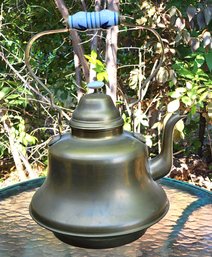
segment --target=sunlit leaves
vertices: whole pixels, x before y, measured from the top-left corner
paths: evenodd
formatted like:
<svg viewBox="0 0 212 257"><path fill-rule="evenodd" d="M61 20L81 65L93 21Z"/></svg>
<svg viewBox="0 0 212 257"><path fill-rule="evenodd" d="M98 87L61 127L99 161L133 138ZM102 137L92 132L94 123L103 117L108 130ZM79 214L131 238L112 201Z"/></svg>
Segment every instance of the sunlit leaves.
<svg viewBox="0 0 212 257"><path fill-rule="evenodd" d="M135 90L136 89L138 88L139 81L145 80L143 79L145 78L143 74L142 75L139 69L134 69L130 71L129 83L129 87Z"/></svg>
<svg viewBox="0 0 212 257"><path fill-rule="evenodd" d="M208 91L212 90L212 79L204 72L202 68L206 61L206 55L196 53L191 56L188 56L187 62L177 62L173 67L177 74L178 82L181 86L176 87L174 91L170 93L171 98L175 99L170 102L168 106L168 110L176 110L177 106L180 107L177 101L182 102L185 106L190 108L192 115L197 111L197 108L203 107L203 103L207 104L207 100L209 96Z"/></svg>
<svg viewBox="0 0 212 257"><path fill-rule="evenodd" d="M205 48L207 46L210 45L211 41L212 41L210 32L206 31L203 33L203 44Z"/></svg>
<svg viewBox="0 0 212 257"><path fill-rule="evenodd" d="M185 19L183 19L179 17L178 17L175 22L175 27L179 29L179 30L183 30L185 27Z"/></svg>
<svg viewBox="0 0 212 257"><path fill-rule="evenodd" d="M180 102L179 99L175 99L177 100L174 100L170 102L169 103L167 106L167 111L172 113L173 112L177 111L178 110L180 106Z"/></svg>
<svg viewBox="0 0 212 257"><path fill-rule="evenodd" d="M131 131L131 121L130 117L126 117L128 116L124 113L122 114L122 118L124 122L124 129L128 131Z"/></svg>
<svg viewBox="0 0 212 257"><path fill-rule="evenodd" d="M141 124L142 125L146 127L150 126L149 125L149 121L147 115L139 110L136 110L134 114L135 116L135 125Z"/></svg>
<svg viewBox="0 0 212 257"><path fill-rule="evenodd" d="M93 70L95 70L97 74L97 80L100 81L108 81L108 74L106 70L106 64L101 61L97 59L97 55L96 51L92 50L90 55L84 55L85 57L89 62L91 64L94 66Z"/></svg>

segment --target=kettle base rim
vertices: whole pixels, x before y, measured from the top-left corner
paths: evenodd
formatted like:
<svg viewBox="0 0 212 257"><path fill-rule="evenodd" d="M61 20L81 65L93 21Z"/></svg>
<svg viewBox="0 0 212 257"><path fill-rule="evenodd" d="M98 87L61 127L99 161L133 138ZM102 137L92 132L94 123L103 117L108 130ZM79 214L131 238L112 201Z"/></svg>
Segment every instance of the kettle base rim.
<svg viewBox="0 0 212 257"><path fill-rule="evenodd" d="M119 235L120 236L94 237L88 237L72 236L54 232L53 233L57 239L58 238L61 241L69 245L82 248L91 249L104 249L118 247L128 244L138 239L145 234L145 233L147 229L143 229L143 230L129 234Z"/></svg>
<svg viewBox="0 0 212 257"><path fill-rule="evenodd" d="M73 246L90 249L102 249L118 247L123 245L128 244L138 239L145 234L146 230L153 225L159 222L167 213L169 209L169 201L167 201L167 203L165 207L161 213L157 218L141 227L133 231L126 231L115 233L106 234L98 235L81 234L69 233L52 228L41 222L34 216L31 204L30 203L29 210L30 216L32 217L35 222L44 228L48 230L54 234L56 238L65 243Z"/></svg>

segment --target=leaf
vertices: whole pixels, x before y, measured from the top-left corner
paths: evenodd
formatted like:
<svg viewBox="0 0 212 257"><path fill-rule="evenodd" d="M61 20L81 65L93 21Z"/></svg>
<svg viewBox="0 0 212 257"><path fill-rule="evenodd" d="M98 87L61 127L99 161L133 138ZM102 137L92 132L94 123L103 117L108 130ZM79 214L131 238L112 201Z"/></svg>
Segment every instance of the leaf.
<svg viewBox="0 0 212 257"><path fill-rule="evenodd" d="M161 127L161 123L159 122L155 122L157 123L154 123L152 127L151 128L151 129L155 129L159 127L160 125Z"/></svg>
<svg viewBox="0 0 212 257"><path fill-rule="evenodd" d="M170 96L173 98L177 98L181 97L181 93L180 93L176 91L172 92L171 91Z"/></svg>
<svg viewBox="0 0 212 257"><path fill-rule="evenodd" d="M211 36L210 32L206 31L203 35L203 42L204 48L209 45L210 45L212 38L211 40Z"/></svg>
<svg viewBox="0 0 212 257"><path fill-rule="evenodd" d="M193 73L196 73L199 68L203 65L205 61L205 57L202 55L197 55L194 61Z"/></svg>
<svg viewBox="0 0 212 257"><path fill-rule="evenodd" d="M191 108L191 114L194 115L195 114L197 109L196 106L197 105L193 105Z"/></svg>
<svg viewBox="0 0 212 257"><path fill-rule="evenodd" d="M177 99L172 101L168 104L167 109L167 111L170 112L174 112L178 110L180 106L180 102L179 99Z"/></svg>
<svg viewBox="0 0 212 257"><path fill-rule="evenodd" d="M205 57L207 65L211 73L212 69L212 52L207 52L209 53L205 54Z"/></svg>
<svg viewBox="0 0 212 257"><path fill-rule="evenodd" d="M211 8L207 7L204 9L204 16L206 24L206 25L210 25L209 24L212 18L212 12Z"/></svg>
<svg viewBox="0 0 212 257"><path fill-rule="evenodd" d="M181 33L178 33L175 38L175 43L181 42L179 41L183 38L182 37Z"/></svg>
<svg viewBox="0 0 212 257"><path fill-rule="evenodd" d="M145 142L147 146L151 148L153 144L152 137L151 135L145 135Z"/></svg>
<svg viewBox="0 0 212 257"><path fill-rule="evenodd" d="M98 81L102 81L106 80L107 82L108 78L108 75L106 71L102 72L101 72L97 74L97 79Z"/></svg>
<svg viewBox="0 0 212 257"><path fill-rule="evenodd" d="M142 1L142 3L140 7L141 10L148 7L149 6L149 2L145 0L146 1Z"/></svg>
<svg viewBox="0 0 212 257"><path fill-rule="evenodd" d="M183 30L182 34L184 41L184 42L188 44L189 43L191 38L190 34L187 30Z"/></svg>
<svg viewBox="0 0 212 257"><path fill-rule="evenodd" d="M174 16L176 14L177 10L178 9L174 6L172 6L169 10L169 14L170 16Z"/></svg>
<svg viewBox="0 0 212 257"><path fill-rule="evenodd" d="M7 99L11 99L9 100L19 98L21 96L18 94L12 94L8 96ZM24 97L23 100L24 102Z"/></svg>
<svg viewBox="0 0 212 257"><path fill-rule="evenodd" d="M208 93L209 92L205 92L200 96L199 101L203 101L206 100Z"/></svg>
<svg viewBox="0 0 212 257"><path fill-rule="evenodd" d="M200 94L206 90L206 88L201 88L197 90L197 94Z"/></svg>
<svg viewBox="0 0 212 257"><path fill-rule="evenodd" d="M206 24L205 22L205 18L203 12L199 12L197 15L197 22L200 30L204 28Z"/></svg>
<svg viewBox="0 0 212 257"><path fill-rule="evenodd" d="M91 53L91 58L96 59L97 59L97 52L94 50L92 50Z"/></svg>
<svg viewBox="0 0 212 257"><path fill-rule="evenodd" d="M188 81L186 81L186 87L187 89L191 89L192 87L192 83Z"/></svg>
<svg viewBox="0 0 212 257"><path fill-rule="evenodd" d="M11 89L9 87L5 87L1 89L3 90L0 91L0 100L4 98L10 91Z"/></svg>
<svg viewBox="0 0 212 257"><path fill-rule="evenodd" d="M141 113L139 109L137 110L136 110L134 114L135 114L135 121L138 125L140 123L144 126L148 127L149 125L148 117L147 117L145 113Z"/></svg>
<svg viewBox="0 0 212 257"><path fill-rule="evenodd" d="M136 23L139 25L145 25L148 20L146 19L148 18L143 17L141 18L136 20Z"/></svg>
<svg viewBox="0 0 212 257"><path fill-rule="evenodd" d="M192 51L195 52L200 46L200 41L196 38L191 38L190 43Z"/></svg>
<svg viewBox="0 0 212 257"><path fill-rule="evenodd" d="M186 88L182 87L178 87L177 89L176 87L176 91L180 93L183 93L187 91Z"/></svg>
<svg viewBox="0 0 212 257"><path fill-rule="evenodd" d="M156 80L160 83L164 83L168 81L169 77L169 72L163 67L161 67L158 72L156 76Z"/></svg>
<svg viewBox="0 0 212 257"><path fill-rule="evenodd" d="M183 19L179 17L176 19L175 26L175 27L179 29L179 30L183 30L185 27L185 19Z"/></svg>
<svg viewBox="0 0 212 257"><path fill-rule="evenodd" d="M183 132L184 128L184 122L182 119L180 120L176 123L175 127L179 132Z"/></svg>
<svg viewBox="0 0 212 257"><path fill-rule="evenodd" d="M189 6L186 11L189 21L189 22L193 19L197 12L197 9L195 7L191 6Z"/></svg>
<svg viewBox="0 0 212 257"><path fill-rule="evenodd" d="M129 123L125 123L123 128L125 129L123 130L130 131L131 131L131 125Z"/></svg>
<svg viewBox="0 0 212 257"><path fill-rule="evenodd" d="M130 88L135 89L136 89L137 86L139 81L139 69L135 69L130 72L130 77L129 84Z"/></svg>
<svg viewBox="0 0 212 257"><path fill-rule="evenodd" d="M182 101L185 105L190 106L192 104L192 100L187 96L183 96L181 100L182 100Z"/></svg>
<svg viewBox="0 0 212 257"><path fill-rule="evenodd" d="M193 80L194 79L194 75L191 71L187 69L182 66L178 67L180 66L176 67L179 75L182 77ZM172 66L175 68L175 65Z"/></svg>
<svg viewBox="0 0 212 257"><path fill-rule="evenodd" d="M169 69L169 78L173 84L174 86L177 82L176 73L172 68L170 71Z"/></svg>
<svg viewBox="0 0 212 257"><path fill-rule="evenodd" d="M93 61L92 60L91 56L85 54L84 56L87 60L88 59L89 62Z"/></svg>

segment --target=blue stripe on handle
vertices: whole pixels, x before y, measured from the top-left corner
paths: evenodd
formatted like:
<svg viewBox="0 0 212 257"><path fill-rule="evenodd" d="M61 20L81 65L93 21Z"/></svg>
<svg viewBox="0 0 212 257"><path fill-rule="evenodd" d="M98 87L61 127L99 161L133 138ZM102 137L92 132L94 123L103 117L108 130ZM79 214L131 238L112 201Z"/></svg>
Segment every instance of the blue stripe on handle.
<svg viewBox="0 0 212 257"><path fill-rule="evenodd" d="M93 14L91 13L89 13L90 20L91 28L93 28L93 24L91 15Z"/></svg>
<svg viewBox="0 0 212 257"><path fill-rule="evenodd" d="M86 22L87 28L89 28L88 23L88 14L87 16L88 13L86 11Z"/></svg>

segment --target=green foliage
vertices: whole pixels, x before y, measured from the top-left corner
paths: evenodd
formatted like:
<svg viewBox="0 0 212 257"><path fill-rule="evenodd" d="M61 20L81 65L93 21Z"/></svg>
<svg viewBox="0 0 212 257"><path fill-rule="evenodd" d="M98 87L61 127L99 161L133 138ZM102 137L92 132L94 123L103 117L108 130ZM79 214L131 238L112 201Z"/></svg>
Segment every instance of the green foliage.
<svg viewBox="0 0 212 257"><path fill-rule="evenodd" d="M158 145L160 126L156 126L159 117L163 117L169 112L178 111L185 114L189 113L185 127L183 122L178 123L177 130L183 140L187 154L197 152L202 143L199 138L199 116L204 115L208 125L211 124L211 105L212 65L211 14L209 1L179 1L175 0L167 1L129 1L120 1L120 12L128 18L130 23L152 27L158 31L162 38L165 46L164 64L156 77L142 92L143 99L142 104L134 107L134 122L130 112L123 105L125 96L130 104L138 98L138 91L144 81L150 74L161 53L161 46L153 35L145 30L139 31L132 31L120 25L118 61L118 83L123 94L119 97L120 107L125 124L124 129L131 130L133 121L138 131L144 133L149 146ZM41 96L48 97L47 92L33 81L25 67L24 58L24 50L29 39L35 34L42 31L51 29L62 28L61 16L55 6L54 1L40 1L36 0L22 1L3 0L1 7L0 32L1 47L0 65L0 158L10 157L8 136L3 125L4 120L8 123L22 153L28 153L31 162L41 162L46 164L46 140L52 135L58 133L57 126L57 113L46 104ZM42 37L33 45L30 62L33 70L53 94L56 104L65 108L75 108L77 101L77 89L76 84L73 50L67 34ZM84 52L90 54L85 56L89 63L97 73L97 80L108 82L108 76L102 56L104 56L104 42L98 49L99 56L95 51L90 52L90 44L83 44ZM81 1L65 1L71 13L82 10ZM86 1L88 11L93 11L95 1ZM69 129L68 123L64 118L62 122L63 130ZM82 32L81 39L86 41L88 35ZM5 57L14 70L3 60L1 56ZM31 88L35 88L39 94L34 93ZM67 115L71 115L71 111L67 111Z"/></svg>
<svg viewBox="0 0 212 257"><path fill-rule="evenodd" d="M168 107L173 105L178 106L172 111L176 111L180 106L179 102L181 101L185 106L185 108L189 107L191 110L191 114L195 114L198 109L203 108L204 104L210 102L212 98L210 91L212 90L212 77L203 70L203 65L208 63L206 61L206 56L208 56L208 53L201 53L200 51L191 54L191 55L185 57L185 61L178 61L173 65L173 69L174 69L177 75L178 81L177 86L174 91L170 92L170 97L176 99L169 103ZM173 83L170 83L171 88Z"/></svg>
<svg viewBox="0 0 212 257"><path fill-rule="evenodd" d="M96 71L97 80L99 81L103 81L108 82L108 74L106 70L106 65L101 61L97 59L97 55L96 51L92 50L90 55L84 55L91 65L92 63L93 67L94 65L93 70Z"/></svg>
<svg viewBox="0 0 212 257"><path fill-rule="evenodd" d="M0 158L12 158L10 147L9 139L13 140L18 152L23 155L26 161L28 154L30 163L45 161L46 157L45 142L53 133L57 132L57 125L56 114L43 100L40 96L47 97L47 92L42 88L35 84L29 75L24 62L24 53L26 45L30 38L35 34L42 31L61 27L61 17L56 8L54 1L46 2L41 2L36 0L28 1L17 1L5 0L1 3L0 34L1 47L0 50L0 147ZM33 45L31 56L31 65L36 74L47 86L51 90L55 97L55 103L68 108L76 105L76 94L75 78L72 49L67 39L67 35L56 35L43 38ZM31 88L34 88L39 93L35 95ZM9 131L6 131L7 124Z"/></svg>

